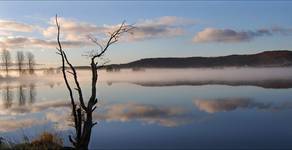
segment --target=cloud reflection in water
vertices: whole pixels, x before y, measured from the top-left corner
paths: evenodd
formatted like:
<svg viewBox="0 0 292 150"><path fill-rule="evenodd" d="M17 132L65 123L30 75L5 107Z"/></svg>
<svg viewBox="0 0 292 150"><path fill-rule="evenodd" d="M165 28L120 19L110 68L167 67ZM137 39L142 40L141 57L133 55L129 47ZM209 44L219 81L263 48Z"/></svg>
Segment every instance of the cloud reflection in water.
<svg viewBox="0 0 292 150"><path fill-rule="evenodd" d="M238 109L253 109L271 111L277 111L289 109L292 109L292 102L287 101L283 102L276 103L266 102L258 102L248 98L220 98L222 99L208 100L194 100L193 102L196 107L200 110L208 113L225 112L232 111Z"/></svg>
<svg viewBox="0 0 292 150"><path fill-rule="evenodd" d="M127 122L136 121L140 122L144 124L155 124L160 125L166 127L173 127L185 124L191 122L193 119L193 117L189 111L181 107L164 106L160 106L147 104L142 104L127 102L129 103L111 104L102 106L103 111L99 111L95 112L94 117L95 120L103 121L108 121ZM72 124L70 120L71 119L70 114L70 108L71 106L69 102L65 101L53 100L55 101L48 101L38 102L32 105L14 105L8 109L4 109L0 111L1 118L0 127L0 132L4 132L16 130L20 128L25 128L30 127L36 125L44 125L50 123L54 123L56 129L61 130L66 130L70 128ZM41 116L42 117L36 117L35 113Z"/></svg>
<svg viewBox="0 0 292 150"><path fill-rule="evenodd" d="M98 113L94 116L98 119L109 121L120 121L122 122L133 121L133 120L148 124L157 124L168 127L172 127L176 126L190 122L192 118L187 110L181 107L168 107L164 106L164 107L154 105L146 104L140 104L134 103L128 102L130 103L116 104L110 105L105 107L106 112L102 113Z"/></svg>

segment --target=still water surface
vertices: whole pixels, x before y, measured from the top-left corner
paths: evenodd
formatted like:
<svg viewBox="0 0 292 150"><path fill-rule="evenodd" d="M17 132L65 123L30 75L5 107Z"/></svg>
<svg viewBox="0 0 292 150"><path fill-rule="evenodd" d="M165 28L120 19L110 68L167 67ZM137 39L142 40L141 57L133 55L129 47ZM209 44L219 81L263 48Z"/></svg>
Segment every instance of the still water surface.
<svg viewBox="0 0 292 150"><path fill-rule="evenodd" d="M101 72L98 85L99 105L94 117L98 122L93 131L90 148L115 149L215 149L255 149L259 148L266 149L292 149L292 89L290 84L292 77L292 68L248 69L242 69L232 68L227 71L222 69L204 69L172 70L168 69L162 70L150 70L135 72L128 70L115 73ZM38 75L12 79L1 78L0 86L1 92L0 109L0 135L13 141L21 141L24 135L33 138L43 131L57 132L65 140L65 144L69 144L67 136L72 133L70 114L70 105L66 90L60 74L46 75L39 73ZM89 71L79 71L80 79L85 95L89 98L90 84Z"/></svg>

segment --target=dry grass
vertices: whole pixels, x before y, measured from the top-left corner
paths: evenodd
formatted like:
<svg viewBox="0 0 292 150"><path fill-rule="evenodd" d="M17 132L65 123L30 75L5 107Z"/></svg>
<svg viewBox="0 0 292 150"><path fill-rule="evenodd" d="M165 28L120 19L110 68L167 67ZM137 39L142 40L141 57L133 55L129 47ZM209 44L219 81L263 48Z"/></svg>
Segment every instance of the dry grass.
<svg viewBox="0 0 292 150"><path fill-rule="evenodd" d="M51 133L47 132L43 132L35 139L30 142L29 140L25 140L23 143L17 144L10 144L0 143L0 149L5 149L22 150L54 150L67 149L63 147L63 140L56 134Z"/></svg>

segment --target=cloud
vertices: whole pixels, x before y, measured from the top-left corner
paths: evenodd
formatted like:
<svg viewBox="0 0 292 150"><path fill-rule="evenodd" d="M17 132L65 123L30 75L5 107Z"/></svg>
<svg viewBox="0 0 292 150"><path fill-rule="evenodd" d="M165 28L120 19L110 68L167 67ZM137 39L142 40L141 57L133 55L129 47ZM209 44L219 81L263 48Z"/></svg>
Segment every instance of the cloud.
<svg viewBox="0 0 292 150"><path fill-rule="evenodd" d="M6 20L0 20L0 48L9 48L13 49L20 48L55 48L57 44L55 39L57 34L57 31L54 16L48 22L48 26L44 27ZM195 21L190 19L172 16L165 16L160 18L140 20L135 24L135 28L130 32L133 34L128 34L123 36L120 40L123 41L133 41L149 39L158 38L162 38L178 36L184 34L184 27L196 23ZM112 32L118 28L122 24L104 25L98 25L91 23L79 21L77 20L59 17L58 20L60 24L61 28L61 39L63 40L62 44L66 47L73 48L77 48L85 46L94 46L88 39L88 35L92 35L97 37L102 44L105 41L107 36ZM27 32L36 33L40 32L43 37L30 37L20 36L21 34L15 32Z"/></svg>
<svg viewBox="0 0 292 150"><path fill-rule="evenodd" d="M186 32L185 31L183 27L190 25L192 25L196 23L195 21L190 19L172 16L166 16L158 18L147 20L141 20L134 26L136 27L133 31L133 35L131 35L130 39L133 40L138 40L156 38L161 38L177 36L182 35Z"/></svg>
<svg viewBox="0 0 292 150"><path fill-rule="evenodd" d="M3 48L13 48L11 49L18 48L34 47L37 48L56 48L57 44L57 42L55 41L39 39L35 38L18 36L7 36L9 37L4 37L0 38L0 47ZM86 45L88 43L86 43L79 41L62 41L62 45L65 47L69 48L74 47L81 47Z"/></svg>
<svg viewBox="0 0 292 150"><path fill-rule="evenodd" d="M0 35L3 36L11 36L13 34L11 32L5 31L1 31L0 29Z"/></svg>
<svg viewBox="0 0 292 150"><path fill-rule="evenodd" d="M257 102L251 99L247 98L223 98L225 99L207 100L194 100L194 103L196 107L200 110L208 113L225 112L232 111L238 109L254 109L272 111L277 111L289 109L292 109L292 103L290 102L283 102L276 104L269 102Z"/></svg>
<svg viewBox="0 0 292 150"><path fill-rule="evenodd" d="M166 16L154 19L141 20L134 24L135 27L132 31L133 34L126 36L125 40L129 41L144 40L144 39L157 38L169 37L176 36L184 34L183 26L194 24L195 22L194 20L183 18L172 16ZM103 37L107 35L111 32L117 29L121 24L108 25L98 26L94 24L79 21L71 19L63 18L59 18L59 22L61 27L61 31L64 39L74 41L87 40L87 35L97 35ZM56 35L55 18L51 18L49 22L50 26L42 31L45 37L53 37Z"/></svg>
<svg viewBox="0 0 292 150"><path fill-rule="evenodd" d="M197 43L216 42L224 42L229 43L242 42L249 41L255 38L255 37L268 36L273 34L273 31L266 29L261 29L254 31L237 31L230 29L219 29L211 28L207 28L202 31L196 34L193 38L193 42Z"/></svg>
<svg viewBox="0 0 292 150"><path fill-rule="evenodd" d="M284 35L291 35L292 33L292 28L285 28L277 26L275 26L271 28L271 31L274 33L276 33Z"/></svg>
<svg viewBox="0 0 292 150"><path fill-rule="evenodd" d="M13 21L5 20L0 20L0 47L3 48L9 48L13 49L18 48L46 48L44 49L51 48L55 48L57 45L55 38L56 38L56 28L50 27L48 29L39 27L40 26L26 24ZM69 38L69 37L62 41L62 43L64 47L71 48L75 48L84 46L88 44L88 42L77 40L72 37L77 38L81 36L76 32L80 32L77 29L77 31L71 34L71 38ZM38 33L36 32L46 33L47 30L52 31L51 34L51 38L47 38L46 36L42 37L35 38L35 37L20 36L20 34L14 32L25 32ZM74 27L70 21L61 21L66 23L63 25L67 28L74 28ZM84 30L90 30L89 26L85 26L81 29L80 33Z"/></svg>
<svg viewBox="0 0 292 150"><path fill-rule="evenodd" d="M148 26L171 26L175 27L176 26L191 25L196 23L196 21L194 20L180 17L172 16L164 16L162 17L157 18L153 19L149 19L141 20L137 23L137 25Z"/></svg>
<svg viewBox="0 0 292 150"><path fill-rule="evenodd" d="M27 24L14 21L8 20L4 20L0 19L0 31L3 30L1 31L6 31L21 32L32 32L34 30L34 26Z"/></svg>
<svg viewBox="0 0 292 150"><path fill-rule="evenodd" d="M90 34L97 34L101 33L105 31L105 28L103 27L99 27L93 24L82 22L76 20L59 17L58 20L61 27L61 34L62 34L64 39L67 40L74 41L87 40L86 36ZM43 30L43 32L42 32L45 37L50 37L48 38L55 37L57 33L57 31L55 21L55 19L56 18L52 17L49 22L49 27Z"/></svg>

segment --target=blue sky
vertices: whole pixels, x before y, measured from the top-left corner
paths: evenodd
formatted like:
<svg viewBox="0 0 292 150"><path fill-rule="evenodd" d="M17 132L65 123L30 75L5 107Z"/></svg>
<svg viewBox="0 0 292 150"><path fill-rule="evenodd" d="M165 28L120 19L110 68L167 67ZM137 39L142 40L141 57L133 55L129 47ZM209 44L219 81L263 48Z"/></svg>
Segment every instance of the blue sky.
<svg viewBox="0 0 292 150"><path fill-rule="evenodd" d="M57 13L61 18L61 26L64 25L64 41L68 41L75 44L65 46L68 53L74 64L83 65L88 64L88 58L80 56L88 51L94 49L91 44L87 45L88 41L84 42L86 34L99 35L125 20L129 23L134 23L138 29L134 33L133 37L125 36L126 40L122 40L111 48L105 57L110 59L112 63L123 63L142 58L153 57L179 57L202 56L216 56L232 54L243 54L254 53L266 50L292 49L292 2L286 1L237 1L233 2L229 1L186 1L182 2L176 1L165 1L151 2L143 1L138 2L130 1L111 1L107 2L99 1L45 1L41 2L31 1L16 1L12 2L4 1L0 1L0 41L1 47L10 50L14 54L16 50L32 51L36 56L37 62L52 65L59 65L59 59L55 52L54 43L54 23L49 21Z"/></svg>

